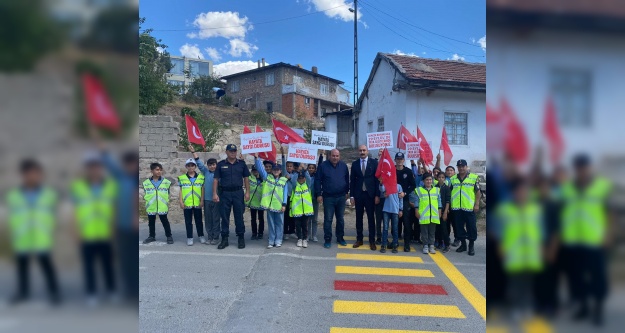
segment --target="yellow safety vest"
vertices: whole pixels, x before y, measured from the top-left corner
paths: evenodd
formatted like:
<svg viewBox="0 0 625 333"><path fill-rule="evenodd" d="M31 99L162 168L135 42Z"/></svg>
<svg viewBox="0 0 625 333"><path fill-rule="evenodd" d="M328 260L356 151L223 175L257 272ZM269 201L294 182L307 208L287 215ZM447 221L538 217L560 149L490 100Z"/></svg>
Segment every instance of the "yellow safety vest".
<svg viewBox="0 0 625 333"><path fill-rule="evenodd" d="M529 271L536 272L542 270L543 266L542 251L542 244L543 232L541 226L542 209L537 203L528 203L523 208L513 203L504 203L498 209L497 214L502 224L503 228L502 246L504 259L504 268L507 272L512 273L525 272Z"/></svg>
<svg viewBox="0 0 625 333"><path fill-rule="evenodd" d="M144 198L146 206L146 211L148 215L164 215L168 213L169 191L172 182L165 178L162 178L162 182L160 183L158 188L155 188L150 177L143 182L144 192L145 190Z"/></svg>
<svg viewBox="0 0 625 333"><path fill-rule="evenodd" d="M202 187L204 184L205 178L202 173L196 173L196 179L194 183L191 182L188 176L184 174L178 177L178 180L181 187L181 194L185 208L201 208L203 200L202 199Z"/></svg>
<svg viewBox="0 0 625 333"><path fill-rule="evenodd" d="M277 181L273 175L269 175L263 185L261 204L261 207L266 210L273 212L281 212L282 205L284 198L284 189L288 181L286 177L280 177Z"/></svg>
<svg viewBox="0 0 625 333"><path fill-rule="evenodd" d="M562 214L562 243L568 245L584 245L594 247L599 247L604 242L607 224L607 214L605 204L612 187L610 181L602 177L597 177L581 194L571 180L563 185L561 194L564 202L564 208Z"/></svg>
<svg viewBox="0 0 625 333"><path fill-rule="evenodd" d="M472 211L475 203L475 186L478 181L478 176L475 174L468 173L464 180L462 182L458 179L458 175L454 175L451 179L452 190L451 193L451 210L457 210Z"/></svg>
<svg viewBox="0 0 625 333"><path fill-rule="evenodd" d="M114 202L117 195L117 184L111 179L105 179L99 194L95 194L86 180L78 180L73 182L71 189L73 195L76 201L75 214L76 219L82 240L90 242L94 241L109 240L112 234L113 221L114 217Z"/></svg>
<svg viewBox="0 0 625 333"><path fill-rule="evenodd" d="M13 251L17 253L42 252L46 252L50 251L53 245L55 221L55 209L57 201L57 195L51 188L43 187L36 200L32 205L28 201L22 190L19 188L12 189L7 196L8 219Z"/></svg>
<svg viewBox="0 0 625 333"><path fill-rule="evenodd" d="M245 204L250 208L259 210L262 209L261 204L262 195L263 183L260 178L257 178L252 175L249 176L250 188L250 200Z"/></svg>
<svg viewBox="0 0 625 333"><path fill-rule="evenodd" d="M420 214L419 223L422 224L428 224L432 223L436 224L440 224L439 205L438 198L440 194L440 188L434 187L434 186L428 191L425 187L420 187L416 188L414 192L417 196L419 200L418 206L419 216Z"/></svg>
<svg viewBox="0 0 625 333"><path fill-rule="evenodd" d="M306 183L302 184L298 183L293 192L293 194L291 197L290 216L294 217L307 216L311 216L314 214L312 200L312 195Z"/></svg>

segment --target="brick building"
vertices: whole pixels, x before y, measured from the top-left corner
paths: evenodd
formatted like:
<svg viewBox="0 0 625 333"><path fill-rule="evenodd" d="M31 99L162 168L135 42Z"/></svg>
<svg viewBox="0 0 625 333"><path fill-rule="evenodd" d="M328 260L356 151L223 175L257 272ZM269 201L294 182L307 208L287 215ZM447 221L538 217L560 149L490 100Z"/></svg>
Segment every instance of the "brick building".
<svg viewBox="0 0 625 333"><path fill-rule="evenodd" d="M264 65L264 58L262 62L258 61L258 68L222 77L227 81L227 95L232 97L234 106L244 110L263 110L269 112L278 112L290 117L311 119L315 117L319 118L325 114L351 108L349 91L340 86L345 82L319 74L316 66L309 71L301 67L281 62L273 65Z"/></svg>

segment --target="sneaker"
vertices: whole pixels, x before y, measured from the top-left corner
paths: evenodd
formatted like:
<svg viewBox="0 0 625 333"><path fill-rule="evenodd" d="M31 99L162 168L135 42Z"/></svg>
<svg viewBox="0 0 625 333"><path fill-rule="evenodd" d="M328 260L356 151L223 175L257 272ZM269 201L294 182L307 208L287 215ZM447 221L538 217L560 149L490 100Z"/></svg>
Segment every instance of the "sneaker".
<svg viewBox="0 0 625 333"><path fill-rule="evenodd" d="M392 249L392 253L398 253L398 247L396 246L395 245Z"/></svg>
<svg viewBox="0 0 625 333"><path fill-rule="evenodd" d="M297 245L295 246L299 247L302 247L302 239L298 239L297 241Z"/></svg>
<svg viewBox="0 0 625 333"><path fill-rule="evenodd" d="M303 240L302 245L303 248L307 248L308 246L308 240L304 239L306 240Z"/></svg>
<svg viewBox="0 0 625 333"><path fill-rule="evenodd" d="M281 247L282 244L280 243L281 244L276 244L275 247L279 247L277 248Z"/></svg>
<svg viewBox="0 0 625 333"><path fill-rule="evenodd" d="M313 242L318 242L319 241L317 237L315 235L312 239Z"/></svg>
<svg viewBox="0 0 625 333"><path fill-rule="evenodd" d="M347 246L347 242L343 239L339 240L337 240L337 243L343 246Z"/></svg>
<svg viewBox="0 0 625 333"><path fill-rule="evenodd" d="M171 237L167 237L167 244L173 244L174 242L172 237L170 236Z"/></svg>
<svg viewBox="0 0 625 333"><path fill-rule="evenodd" d="M212 239L210 242L210 245L215 245L219 243L219 239L218 238L214 238L216 239Z"/></svg>
<svg viewBox="0 0 625 333"><path fill-rule="evenodd" d="M266 247L269 249L273 248L274 247L273 244L270 244Z"/></svg>
<svg viewBox="0 0 625 333"><path fill-rule="evenodd" d="M426 244L425 246L424 244L422 253L425 254L429 254L428 246Z"/></svg>
<svg viewBox="0 0 625 333"><path fill-rule="evenodd" d="M329 242L325 242L324 244L324 248L330 249L329 248L331 247L331 243Z"/></svg>
<svg viewBox="0 0 625 333"><path fill-rule="evenodd" d="M206 240L205 236L200 236L200 243L202 244L206 244Z"/></svg>
<svg viewBox="0 0 625 333"><path fill-rule="evenodd" d="M188 246L192 246L194 242L193 238L187 238L187 244Z"/></svg>
<svg viewBox="0 0 625 333"><path fill-rule="evenodd" d="M444 253L446 253L450 251L450 247L448 246L447 246L441 251Z"/></svg>
<svg viewBox="0 0 625 333"><path fill-rule="evenodd" d="M150 236L144 240L143 243L144 244L148 244L155 241L155 238L151 236Z"/></svg>
<svg viewBox="0 0 625 333"><path fill-rule="evenodd" d="M429 248L429 253L431 254L435 254L436 252L435 247L432 245L430 245Z"/></svg>

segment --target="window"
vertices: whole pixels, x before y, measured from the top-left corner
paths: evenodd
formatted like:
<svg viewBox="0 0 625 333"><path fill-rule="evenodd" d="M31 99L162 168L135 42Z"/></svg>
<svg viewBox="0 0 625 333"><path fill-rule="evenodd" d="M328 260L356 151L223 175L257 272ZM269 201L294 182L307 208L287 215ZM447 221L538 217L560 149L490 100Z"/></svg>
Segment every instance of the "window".
<svg viewBox="0 0 625 333"><path fill-rule="evenodd" d="M185 91L183 89L184 87L184 81L176 80L167 80L168 84L174 86L178 93L181 94Z"/></svg>
<svg viewBox="0 0 625 333"><path fill-rule="evenodd" d="M320 91L321 95L327 95L328 93L328 85L324 84L320 84Z"/></svg>
<svg viewBox="0 0 625 333"><path fill-rule="evenodd" d="M302 84L303 82L302 78L298 76L293 76L293 84Z"/></svg>
<svg viewBox="0 0 625 333"><path fill-rule="evenodd" d="M209 65L207 62L191 61L190 59L189 64L189 69L191 73L192 77L206 76L210 76L209 69Z"/></svg>
<svg viewBox="0 0 625 333"><path fill-rule="evenodd" d="M553 99L560 124L570 127L589 127L591 124L591 75L588 71L567 69L556 69L551 72L551 87Z"/></svg>
<svg viewBox="0 0 625 333"><path fill-rule="evenodd" d="M377 131L379 132L384 131L384 118L382 117L380 118L378 118L378 124Z"/></svg>
<svg viewBox="0 0 625 333"><path fill-rule="evenodd" d="M327 113L327 108L321 108L321 110L320 112L322 112L317 116L321 117L326 115Z"/></svg>
<svg viewBox="0 0 625 333"><path fill-rule="evenodd" d="M369 133L372 133L373 131L373 121L368 121L367 126L368 124L367 128L367 132Z"/></svg>
<svg viewBox="0 0 625 333"><path fill-rule="evenodd" d="M233 81L231 84L231 92L238 92L239 90L239 81L237 80L238 81Z"/></svg>
<svg viewBox="0 0 625 333"><path fill-rule="evenodd" d="M467 124L468 117L468 113L458 113L444 112L444 124L448 139L448 143L451 145L468 145L468 137L467 133L468 123Z"/></svg>
<svg viewBox="0 0 625 333"><path fill-rule="evenodd" d="M266 86L270 86L274 85L274 73L269 73L265 75L265 84Z"/></svg>
<svg viewBox="0 0 625 333"><path fill-rule="evenodd" d="M183 75L184 65L184 61L183 59L179 59L171 58L171 61L172 67L169 72L170 73L172 74Z"/></svg>
<svg viewBox="0 0 625 333"><path fill-rule="evenodd" d="M272 112L273 110L272 106L272 102L267 102L267 110L268 112Z"/></svg>
<svg viewBox="0 0 625 333"><path fill-rule="evenodd" d="M306 107L310 107L310 98L306 97L305 98L305 103Z"/></svg>

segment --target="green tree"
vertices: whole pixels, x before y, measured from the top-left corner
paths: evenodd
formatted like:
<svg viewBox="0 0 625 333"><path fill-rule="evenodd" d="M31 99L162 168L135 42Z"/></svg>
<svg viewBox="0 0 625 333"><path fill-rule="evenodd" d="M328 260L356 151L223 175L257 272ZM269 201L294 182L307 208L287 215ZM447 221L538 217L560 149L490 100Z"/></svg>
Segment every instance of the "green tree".
<svg viewBox="0 0 625 333"><path fill-rule="evenodd" d="M202 113L200 109L196 110L187 107L183 107L180 112L181 116L189 115L196 121L200 131L205 141L207 150L210 151L216 143L218 138L222 135L221 126L218 122ZM184 148L186 151L189 144L186 126L186 122L183 120L180 124L179 145ZM193 144L195 151L202 151L204 148L197 144Z"/></svg>
<svg viewBox="0 0 625 333"><path fill-rule="evenodd" d="M136 54L138 49L137 46L137 35L133 32L137 30L138 10L136 7L120 5L116 5L109 8L102 10L96 17L90 27L89 32L81 42L82 46L89 49L102 50L109 50L129 54Z"/></svg>
<svg viewBox="0 0 625 333"><path fill-rule="evenodd" d="M172 101L175 92L167 82L166 75L172 67L169 53L166 51L167 47L162 41L151 36L152 29L145 29L139 36L139 102L140 106L139 110L140 114L145 114L149 115L157 113L158 109L167 103ZM140 26L145 23L145 18L141 18L139 22ZM163 52L158 52L160 47Z"/></svg>

